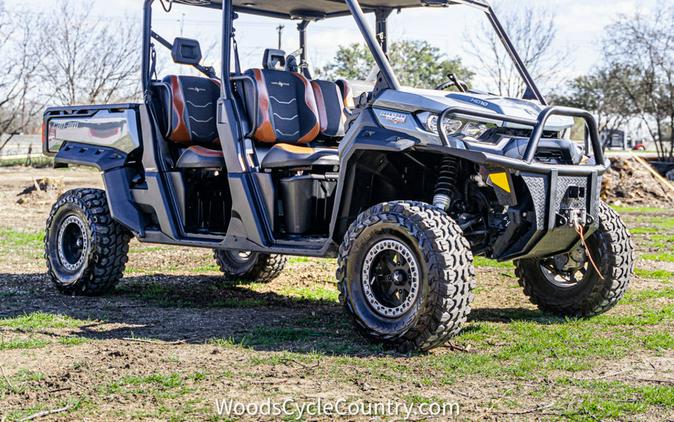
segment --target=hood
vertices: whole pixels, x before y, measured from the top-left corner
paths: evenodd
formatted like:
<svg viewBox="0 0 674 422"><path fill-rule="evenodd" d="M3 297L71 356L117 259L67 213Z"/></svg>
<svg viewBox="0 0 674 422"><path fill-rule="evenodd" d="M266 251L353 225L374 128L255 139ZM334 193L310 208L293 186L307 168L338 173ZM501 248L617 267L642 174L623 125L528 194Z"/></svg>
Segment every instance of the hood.
<svg viewBox="0 0 674 422"><path fill-rule="evenodd" d="M546 107L535 101L495 96L488 94L465 93L404 88L400 91L386 90L375 100L375 106L385 108L415 113L416 112L427 111L439 114L449 107L460 107L477 111L486 111L507 116L536 120L539 114ZM560 131L574 126L574 118L552 115L548 121L545 129L551 131ZM506 123L505 126L512 127L524 127L516 124Z"/></svg>

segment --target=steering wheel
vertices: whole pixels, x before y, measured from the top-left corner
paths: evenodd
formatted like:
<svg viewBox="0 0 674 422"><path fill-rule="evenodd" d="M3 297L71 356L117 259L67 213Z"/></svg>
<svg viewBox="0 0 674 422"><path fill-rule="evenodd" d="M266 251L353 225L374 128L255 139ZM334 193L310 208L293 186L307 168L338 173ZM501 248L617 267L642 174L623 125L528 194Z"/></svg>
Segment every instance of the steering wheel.
<svg viewBox="0 0 674 422"><path fill-rule="evenodd" d="M451 73L448 75L449 81L443 83L435 87L435 90L441 91L453 86L457 88L459 92L464 93L468 91L468 85L464 82L459 80L455 74Z"/></svg>

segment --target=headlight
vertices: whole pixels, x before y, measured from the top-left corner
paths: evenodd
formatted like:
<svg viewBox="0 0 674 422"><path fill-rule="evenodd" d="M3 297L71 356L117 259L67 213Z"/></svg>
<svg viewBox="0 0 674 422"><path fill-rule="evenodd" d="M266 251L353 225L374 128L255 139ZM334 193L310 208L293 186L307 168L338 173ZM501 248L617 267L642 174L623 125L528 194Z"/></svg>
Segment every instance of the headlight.
<svg viewBox="0 0 674 422"><path fill-rule="evenodd" d="M463 128L460 132L467 137L475 139L479 139L489 128L487 124L476 122L468 122Z"/></svg>
<svg viewBox="0 0 674 422"><path fill-rule="evenodd" d="M443 128L444 132L448 135L453 134L459 131L463 125L463 122L459 120L449 119L445 119L443 122ZM425 127L429 132L438 133L438 122L439 116L435 114L429 114L425 122Z"/></svg>
<svg viewBox="0 0 674 422"><path fill-rule="evenodd" d="M483 135L490 129L498 126L496 124L457 119L444 119L443 124L444 133L455 137L474 141L479 139ZM426 112L421 112L418 117L426 131L436 134L439 133L437 129L439 117L437 114Z"/></svg>

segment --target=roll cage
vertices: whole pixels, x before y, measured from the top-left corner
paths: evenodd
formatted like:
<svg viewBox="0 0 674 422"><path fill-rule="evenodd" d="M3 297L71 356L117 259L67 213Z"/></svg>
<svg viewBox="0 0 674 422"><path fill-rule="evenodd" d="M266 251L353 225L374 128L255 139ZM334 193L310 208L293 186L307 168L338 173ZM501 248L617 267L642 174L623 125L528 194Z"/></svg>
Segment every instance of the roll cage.
<svg viewBox="0 0 674 422"><path fill-rule="evenodd" d="M236 12L282 19L290 19L299 21L298 27L301 51L300 64L306 64L307 50L307 27L312 22L330 18L352 15L380 70L386 88L400 90L400 84L387 58L388 42L388 18L394 10L423 7L444 7L461 4L476 8L485 13L516 67L527 87L527 99L534 99L547 106L547 102L531 76L491 6L484 0L362 0L346 0L342 2L331 0L261 0L254 3L238 0L156 0L161 2L165 10L170 11L173 3L222 10L222 40L221 75L223 95L225 99L231 98L231 89L232 78L236 76L231 74L233 25ZM167 45L152 29L152 6L155 0L145 0L144 7L142 78L142 85L145 93L149 92L152 76L152 39L159 40L160 44ZM376 23L375 34L369 29L365 15L374 12Z"/></svg>

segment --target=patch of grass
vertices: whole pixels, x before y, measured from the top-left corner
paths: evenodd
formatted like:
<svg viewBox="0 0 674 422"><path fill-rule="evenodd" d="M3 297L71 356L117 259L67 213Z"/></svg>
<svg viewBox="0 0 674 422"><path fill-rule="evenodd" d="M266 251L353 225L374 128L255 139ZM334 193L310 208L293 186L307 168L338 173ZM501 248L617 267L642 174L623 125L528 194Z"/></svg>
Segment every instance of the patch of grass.
<svg viewBox="0 0 674 422"><path fill-rule="evenodd" d="M289 263L292 264L307 263L311 262L311 258L305 257L290 257L288 260Z"/></svg>
<svg viewBox="0 0 674 422"><path fill-rule="evenodd" d="M63 337L59 339L59 343L66 346L75 346L83 344L89 341L88 340L88 339L82 337L74 336L71 336L67 337Z"/></svg>
<svg viewBox="0 0 674 422"><path fill-rule="evenodd" d="M68 316L41 312L27 314L22 316L11 318L0 319L0 326L5 327L31 331L49 329L78 328L91 323L90 321L79 320Z"/></svg>
<svg viewBox="0 0 674 422"><path fill-rule="evenodd" d="M584 381L565 379L559 379L558 384L574 385L583 388L585 392L573 398L573 402L567 408L568 410L562 415L568 418L578 420L598 420L617 419L628 420L630 415L646 412L652 406L667 409L674 409L674 389L670 387L649 385L635 386L617 381Z"/></svg>
<svg viewBox="0 0 674 422"><path fill-rule="evenodd" d="M165 388L174 388L181 387L184 382L181 376L177 373L165 374L154 374L143 376L130 376L124 377L121 381L122 384L137 386L142 385L150 385Z"/></svg>
<svg viewBox="0 0 674 422"><path fill-rule="evenodd" d="M500 262L480 256L476 256L474 259L474 264L476 268L484 267L491 268L511 269L514 268L512 261Z"/></svg>
<svg viewBox="0 0 674 422"><path fill-rule="evenodd" d="M281 327L257 327L245 335L241 341L244 344L248 346L273 346L281 344L302 341L307 341L326 336L326 334L315 330L303 328Z"/></svg>
<svg viewBox="0 0 674 422"><path fill-rule="evenodd" d="M197 274L219 273L220 273L220 269L217 265L213 264L207 264L209 265L204 265L190 270L190 272Z"/></svg>
<svg viewBox="0 0 674 422"><path fill-rule="evenodd" d="M674 273L666 270L647 270L639 268L635 268L635 274L641 278L663 280L674 279Z"/></svg>
<svg viewBox="0 0 674 422"><path fill-rule="evenodd" d="M0 231L0 248L19 248L23 247L36 248L41 248L44 241L44 232L34 232L13 230L13 229L2 228Z"/></svg>
<svg viewBox="0 0 674 422"><path fill-rule="evenodd" d="M668 287L669 288L657 289L647 289L636 291L630 291L626 294L624 300L623 298L624 303L642 303L642 301L652 299L674 299L674 288Z"/></svg>
<svg viewBox="0 0 674 422"><path fill-rule="evenodd" d="M13 339L6 341L0 339L0 351L5 350L13 350L32 349L36 349L45 347L49 345L49 341L41 339L31 338L26 339Z"/></svg>
<svg viewBox="0 0 674 422"><path fill-rule="evenodd" d="M630 228L629 231L634 235L642 235L653 234L658 232L658 229L653 227L636 227L634 228Z"/></svg>
<svg viewBox="0 0 674 422"><path fill-rule="evenodd" d="M619 213L630 214L664 214L667 210L661 208L651 207L637 207L615 206L611 206L615 211Z"/></svg>
<svg viewBox="0 0 674 422"><path fill-rule="evenodd" d="M132 247L128 253L132 254L155 253L164 251L169 250L168 248L159 246L150 246L140 245L142 246Z"/></svg>
<svg viewBox="0 0 674 422"><path fill-rule="evenodd" d="M643 340L644 347L650 350L670 350L674 349L674 337L671 333L667 332L658 332L646 335Z"/></svg>
<svg viewBox="0 0 674 422"><path fill-rule="evenodd" d="M639 223L644 225L656 227L659 231L664 230L670 230L674 229L674 217L656 216L639 216Z"/></svg>
<svg viewBox="0 0 674 422"><path fill-rule="evenodd" d="M38 156L34 156L29 160L25 158L6 158L0 159L0 168L12 167L41 168L53 167L54 163L54 159L50 157Z"/></svg>
<svg viewBox="0 0 674 422"><path fill-rule="evenodd" d="M641 255L641 258L645 260L661 262L674 262L674 253L648 253L650 254L645 254Z"/></svg>
<svg viewBox="0 0 674 422"><path fill-rule="evenodd" d="M228 338L217 338L209 339L207 343L214 346L228 349L247 348L243 341L239 340L238 341L230 337Z"/></svg>
<svg viewBox="0 0 674 422"><path fill-rule="evenodd" d="M165 374L157 373L146 375L136 375L126 376L117 381L104 386L101 390L106 394L116 394L137 397L150 397L159 402L159 405L165 399L173 399L190 393L194 390L186 385L186 378L176 372Z"/></svg>
<svg viewBox="0 0 674 422"><path fill-rule="evenodd" d="M304 301L321 302L338 302L339 294L336 285L312 285L314 286L301 288L293 287L284 287L279 293L292 298Z"/></svg>
<svg viewBox="0 0 674 422"><path fill-rule="evenodd" d="M653 326L674 320L674 304L669 304L660 308L656 308L648 306L644 306L637 308L637 312L629 314L618 315L612 314L605 314L594 317L591 321L596 324L607 326L617 326L621 325L634 327L641 326Z"/></svg>

